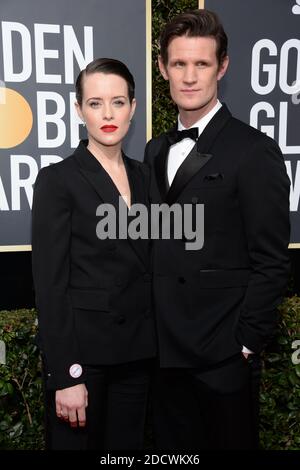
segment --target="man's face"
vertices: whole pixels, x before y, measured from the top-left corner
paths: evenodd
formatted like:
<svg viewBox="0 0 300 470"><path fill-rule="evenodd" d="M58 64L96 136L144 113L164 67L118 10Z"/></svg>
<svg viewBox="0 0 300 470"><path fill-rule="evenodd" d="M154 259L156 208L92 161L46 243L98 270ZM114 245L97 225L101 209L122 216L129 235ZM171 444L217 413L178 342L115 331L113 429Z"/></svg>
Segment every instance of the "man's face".
<svg viewBox="0 0 300 470"><path fill-rule="evenodd" d="M177 105L181 116L187 114L194 115L196 119L199 119L210 111L216 103L217 97L217 82L222 78L226 71L228 64L228 57L226 57L222 64L218 63L216 52L217 44L215 39L211 37L196 37L180 36L171 40L168 47L168 62L166 66L162 63L161 58L159 58L159 65L161 73L166 80L169 80L171 97Z"/></svg>

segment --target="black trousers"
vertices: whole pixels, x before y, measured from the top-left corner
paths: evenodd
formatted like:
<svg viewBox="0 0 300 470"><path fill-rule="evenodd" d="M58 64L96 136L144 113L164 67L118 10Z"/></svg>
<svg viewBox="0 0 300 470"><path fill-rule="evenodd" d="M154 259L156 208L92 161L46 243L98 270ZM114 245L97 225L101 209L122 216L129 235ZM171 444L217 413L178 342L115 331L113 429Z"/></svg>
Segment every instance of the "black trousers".
<svg viewBox="0 0 300 470"><path fill-rule="evenodd" d="M85 383L88 391L88 406L86 410L86 428L73 428L66 422L57 418L55 410L55 391L45 391L46 405L46 449L51 450L134 450L143 448L144 438L144 429L152 360L148 359L119 365L107 366L84 366L87 373L87 379Z"/></svg>
<svg viewBox="0 0 300 470"><path fill-rule="evenodd" d="M157 369L153 389L153 418L155 447L160 450L203 450L256 449L258 445L258 414L260 369L259 358L253 356L247 361L241 353L226 361L221 366L204 372L197 369Z"/></svg>

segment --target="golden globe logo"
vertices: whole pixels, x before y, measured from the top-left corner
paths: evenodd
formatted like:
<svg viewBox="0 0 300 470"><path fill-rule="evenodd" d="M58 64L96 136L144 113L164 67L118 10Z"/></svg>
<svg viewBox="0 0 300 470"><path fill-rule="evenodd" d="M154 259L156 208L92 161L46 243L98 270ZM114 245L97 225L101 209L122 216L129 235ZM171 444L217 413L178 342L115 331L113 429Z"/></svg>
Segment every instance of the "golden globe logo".
<svg viewBox="0 0 300 470"><path fill-rule="evenodd" d="M33 115L29 104L21 94L11 89L2 86L0 93L0 149L6 149L14 147L22 143L28 136L32 128L33 120Z"/></svg>
<svg viewBox="0 0 300 470"><path fill-rule="evenodd" d="M32 207L33 186L39 169L61 160L62 156L58 155L60 147L75 148L79 140L79 128L82 123L78 117L74 107L75 98L74 84L78 71L84 68L94 58L93 47L93 27L83 25L76 28L76 33L73 26L67 25L37 23L28 25L19 22L1 21L2 39L3 68L0 72L0 107L0 147L2 156L8 156L1 160L0 189L0 211L18 211ZM66 150L62 148L65 157Z"/></svg>

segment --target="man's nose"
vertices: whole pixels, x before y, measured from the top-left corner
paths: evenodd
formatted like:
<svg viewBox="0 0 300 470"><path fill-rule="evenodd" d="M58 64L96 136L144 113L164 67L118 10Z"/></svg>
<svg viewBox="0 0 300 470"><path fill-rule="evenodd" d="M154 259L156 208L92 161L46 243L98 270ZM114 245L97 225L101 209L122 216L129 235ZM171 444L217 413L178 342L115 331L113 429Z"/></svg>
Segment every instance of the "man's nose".
<svg viewBox="0 0 300 470"><path fill-rule="evenodd" d="M195 67L192 65L187 67L186 66L184 77L184 82L189 83L195 83L197 80L197 75Z"/></svg>

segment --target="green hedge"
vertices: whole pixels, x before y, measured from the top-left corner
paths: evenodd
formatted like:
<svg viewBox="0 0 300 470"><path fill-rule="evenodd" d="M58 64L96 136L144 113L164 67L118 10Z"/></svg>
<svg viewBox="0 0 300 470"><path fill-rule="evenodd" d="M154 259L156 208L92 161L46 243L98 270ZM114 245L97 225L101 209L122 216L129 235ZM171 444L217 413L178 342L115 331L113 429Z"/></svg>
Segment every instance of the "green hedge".
<svg viewBox="0 0 300 470"><path fill-rule="evenodd" d="M268 351L264 354L261 396L261 431L260 435L261 445L264 449L290 449L288 450L300 449L300 329L300 297L292 297L286 299L280 308L280 319L278 336L274 342L274 352Z"/></svg>
<svg viewBox="0 0 300 470"><path fill-rule="evenodd" d="M36 310L24 310L6 311L0 311L0 340L4 341L6 348L6 364L0 364L0 449L29 449L34 450L43 448L43 413L42 384L40 370L40 358L34 342L34 337L36 333Z"/></svg>
<svg viewBox="0 0 300 470"><path fill-rule="evenodd" d="M43 449L43 406L41 377L39 356L34 341L36 330L36 314L34 310L0 311L0 338L5 342L7 350L6 364L0 365L0 449ZM296 297L287 298L280 308L280 320L277 339L273 342L273 350L266 353L263 358L263 366L261 396L261 429L260 436L262 449L283 450L300 449L300 364L292 364L292 353L300 360L300 350L298 354L292 348L293 343L300 338L300 298Z"/></svg>

